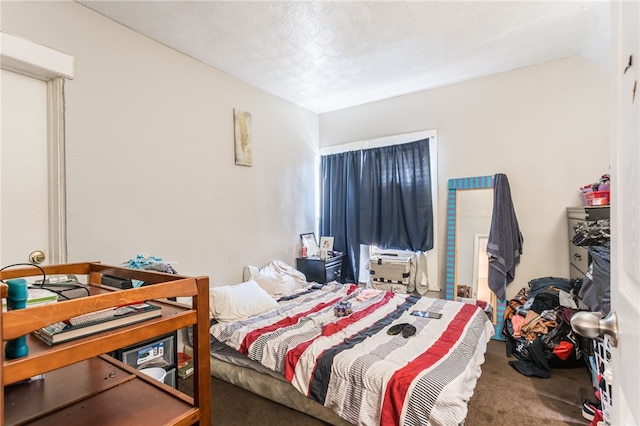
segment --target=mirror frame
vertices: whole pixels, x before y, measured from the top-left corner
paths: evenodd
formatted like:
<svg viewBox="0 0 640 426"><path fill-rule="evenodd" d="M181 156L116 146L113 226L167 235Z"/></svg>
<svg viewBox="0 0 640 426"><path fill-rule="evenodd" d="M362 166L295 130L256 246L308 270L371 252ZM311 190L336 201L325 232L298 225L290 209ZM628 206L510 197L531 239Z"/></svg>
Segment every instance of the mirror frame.
<svg viewBox="0 0 640 426"><path fill-rule="evenodd" d="M494 176L479 176L477 177L472 177L452 179L448 179L447 220L446 266L445 281L445 299L452 300L457 300L456 293L456 269L457 263L456 256L457 218L458 190L488 189L494 187ZM492 339L497 340L505 340L502 334L503 319L506 306L506 301L502 300L496 298L496 306L494 306L495 323L494 326L495 333Z"/></svg>

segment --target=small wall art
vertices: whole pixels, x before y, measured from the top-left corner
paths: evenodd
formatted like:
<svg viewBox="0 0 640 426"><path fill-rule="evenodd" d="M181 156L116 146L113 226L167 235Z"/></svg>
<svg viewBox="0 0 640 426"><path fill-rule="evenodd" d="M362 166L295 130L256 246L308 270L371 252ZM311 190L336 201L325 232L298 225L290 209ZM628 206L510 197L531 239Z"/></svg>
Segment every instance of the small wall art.
<svg viewBox="0 0 640 426"><path fill-rule="evenodd" d="M253 166L252 149L252 133L251 126L252 124L251 113L234 108L234 131L235 153L235 164L243 166Z"/></svg>

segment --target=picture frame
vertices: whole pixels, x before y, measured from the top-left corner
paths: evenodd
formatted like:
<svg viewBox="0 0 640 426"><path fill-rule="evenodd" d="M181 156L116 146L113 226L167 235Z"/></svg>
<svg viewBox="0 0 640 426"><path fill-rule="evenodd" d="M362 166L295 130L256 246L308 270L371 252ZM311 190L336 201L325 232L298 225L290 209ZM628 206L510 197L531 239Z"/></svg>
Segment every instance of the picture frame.
<svg viewBox="0 0 640 426"><path fill-rule="evenodd" d="M235 164L237 165L250 167L253 166L252 139L252 120L251 113L238 109L233 108L234 122L234 138Z"/></svg>
<svg viewBox="0 0 640 426"><path fill-rule="evenodd" d="M323 250L329 251L333 251L334 237L326 236L320 238L320 249Z"/></svg>
<svg viewBox="0 0 640 426"><path fill-rule="evenodd" d="M302 246L307 248L307 257L317 257L319 254L319 248L314 231L309 233L300 234Z"/></svg>

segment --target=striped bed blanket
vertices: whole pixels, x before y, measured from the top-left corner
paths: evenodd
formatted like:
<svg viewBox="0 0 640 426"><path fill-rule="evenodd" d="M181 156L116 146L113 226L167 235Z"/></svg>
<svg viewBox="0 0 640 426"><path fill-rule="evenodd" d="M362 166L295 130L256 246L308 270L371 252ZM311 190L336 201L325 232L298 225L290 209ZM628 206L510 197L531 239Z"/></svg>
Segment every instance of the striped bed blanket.
<svg viewBox="0 0 640 426"><path fill-rule="evenodd" d="M364 425L458 425L464 423L468 403L480 374L487 342L494 333L492 325L483 311L474 305L457 302L382 291L365 292L356 286L333 283L316 290L307 290L280 300L277 308L239 322L216 323L210 328L213 337L272 370L278 372L300 392L334 411L350 423ZM415 335L403 337L402 333L394 335L386 333L392 326L401 323L411 323L416 329ZM351 302L351 313L337 317L334 308L338 302ZM410 315L415 310L442 313L442 318L433 319Z"/></svg>

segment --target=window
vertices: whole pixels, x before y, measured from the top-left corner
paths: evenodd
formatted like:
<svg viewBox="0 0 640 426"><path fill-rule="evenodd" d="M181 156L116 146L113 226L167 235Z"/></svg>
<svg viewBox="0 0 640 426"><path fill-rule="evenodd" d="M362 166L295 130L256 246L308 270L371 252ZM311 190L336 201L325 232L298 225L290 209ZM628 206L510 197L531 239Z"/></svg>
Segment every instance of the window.
<svg viewBox="0 0 640 426"><path fill-rule="evenodd" d="M354 152L354 158L345 160L347 171L349 163L358 164L362 160L356 157L358 151L366 150L372 148L379 148L422 140L429 139L429 150L428 154L430 159L429 167L431 190L431 203L433 207L433 249L429 250L427 265L429 290L439 290L437 275L438 270L437 253L437 237L436 233L437 227L437 147L435 131L425 131L352 143L321 149L321 155L328 155L349 152ZM350 256L349 262L354 265L353 270L367 273L370 250L368 246L364 246L360 251L359 247L346 255ZM320 216L325 218L321 221L321 235L325 229L335 229L335 223L327 224L327 212L320 212ZM358 280L364 280L366 275L359 273ZM356 220L358 223L351 224L352 227L360 227L359 220ZM319 189L322 190L323 176L321 176ZM347 184L344 192L353 191ZM355 178L343 178L350 182ZM358 258L359 262L353 262L352 258ZM321 172L322 175L328 174L326 170ZM329 186L329 182L324 182L325 186ZM347 209L346 205L341 208Z"/></svg>

